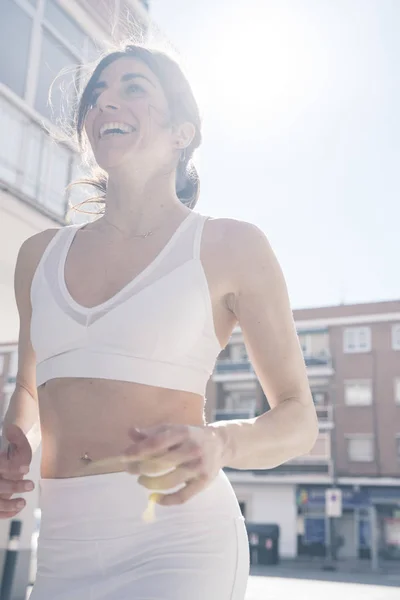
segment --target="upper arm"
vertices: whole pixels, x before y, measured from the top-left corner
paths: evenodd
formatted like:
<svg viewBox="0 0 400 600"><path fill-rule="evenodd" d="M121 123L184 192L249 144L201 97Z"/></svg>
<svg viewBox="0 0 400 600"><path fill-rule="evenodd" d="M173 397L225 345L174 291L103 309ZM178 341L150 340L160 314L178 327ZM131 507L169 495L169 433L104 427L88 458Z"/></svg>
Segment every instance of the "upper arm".
<svg viewBox="0 0 400 600"><path fill-rule="evenodd" d="M241 328L248 353L269 403L272 408L280 402L290 398L296 398L304 404L313 403L303 356L297 335L285 280L279 264L265 236L256 226L238 222L232 228L237 230L231 234L236 243L232 245L231 257L233 288L231 309L235 314Z"/></svg>
<svg viewBox="0 0 400 600"><path fill-rule="evenodd" d="M31 306L30 295L32 280L38 264L45 249L50 240L54 235L56 230L47 230L28 239L21 246L17 259L14 278L14 286L16 303L19 315L18 366L16 384L26 389L33 398L37 398L36 375L36 360L31 341L30 332L31 314L32 310Z"/></svg>

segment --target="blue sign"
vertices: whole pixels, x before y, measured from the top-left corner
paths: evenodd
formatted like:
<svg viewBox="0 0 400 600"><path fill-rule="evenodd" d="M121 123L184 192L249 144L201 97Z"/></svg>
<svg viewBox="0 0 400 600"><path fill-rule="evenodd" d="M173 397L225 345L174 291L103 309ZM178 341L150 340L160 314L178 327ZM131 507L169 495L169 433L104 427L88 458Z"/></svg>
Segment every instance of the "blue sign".
<svg viewBox="0 0 400 600"><path fill-rule="evenodd" d="M305 506L309 508L321 509L325 510L325 495L327 487L299 486L297 490L297 502L298 506ZM341 488L342 494L342 505L343 509L351 509L369 506L370 503L368 491L364 490L357 491L352 488Z"/></svg>

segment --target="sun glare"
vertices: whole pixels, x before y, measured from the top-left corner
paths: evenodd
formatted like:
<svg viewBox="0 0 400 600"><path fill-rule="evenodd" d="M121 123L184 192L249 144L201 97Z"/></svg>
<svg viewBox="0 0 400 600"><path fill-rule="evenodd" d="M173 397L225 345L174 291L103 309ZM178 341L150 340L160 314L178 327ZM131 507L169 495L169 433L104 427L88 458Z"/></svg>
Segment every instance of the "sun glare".
<svg viewBox="0 0 400 600"><path fill-rule="evenodd" d="M235 123L235 128L253 122L266 127L282 126L282 122L290 121L314 99L319 86L317 74L321 72L316 33L305 19L300 20L299 15L284 9L278 2L274 6L264 0L257 11L246 12L244 3L233 11L226 10L226 18L219 39L209 41L194 69L194 87L203 111L216 110L222 120Z"/></svg>

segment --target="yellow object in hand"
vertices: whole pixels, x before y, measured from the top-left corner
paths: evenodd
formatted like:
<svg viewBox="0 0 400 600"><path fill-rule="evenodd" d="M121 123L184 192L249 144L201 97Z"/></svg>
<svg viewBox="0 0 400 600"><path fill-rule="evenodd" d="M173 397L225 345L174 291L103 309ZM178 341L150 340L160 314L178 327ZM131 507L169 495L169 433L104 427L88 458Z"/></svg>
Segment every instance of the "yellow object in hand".
<svg viewBox="0 0 400 600"><path fill-rule="evenodd" d="M149 497L147 506L145 510L142 515L143 522L144 521L148 523L153 522L155 519L155 506L157 502L158 496L158 494L151 494Z"/></svg>

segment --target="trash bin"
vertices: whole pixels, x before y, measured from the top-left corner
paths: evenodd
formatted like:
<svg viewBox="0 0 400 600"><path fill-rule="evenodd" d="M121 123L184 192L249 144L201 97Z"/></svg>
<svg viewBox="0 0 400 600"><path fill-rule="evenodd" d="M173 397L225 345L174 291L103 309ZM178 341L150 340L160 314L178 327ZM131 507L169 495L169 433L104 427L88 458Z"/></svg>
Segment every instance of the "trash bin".
<svg viewBox="0 0 400 600"><path fill-rule="evenodd" d="M280 533L279 526L275 524L270 524L246 523L250 549L250 563L253 565L277 565L279 562L279 535Z"/></svg>

